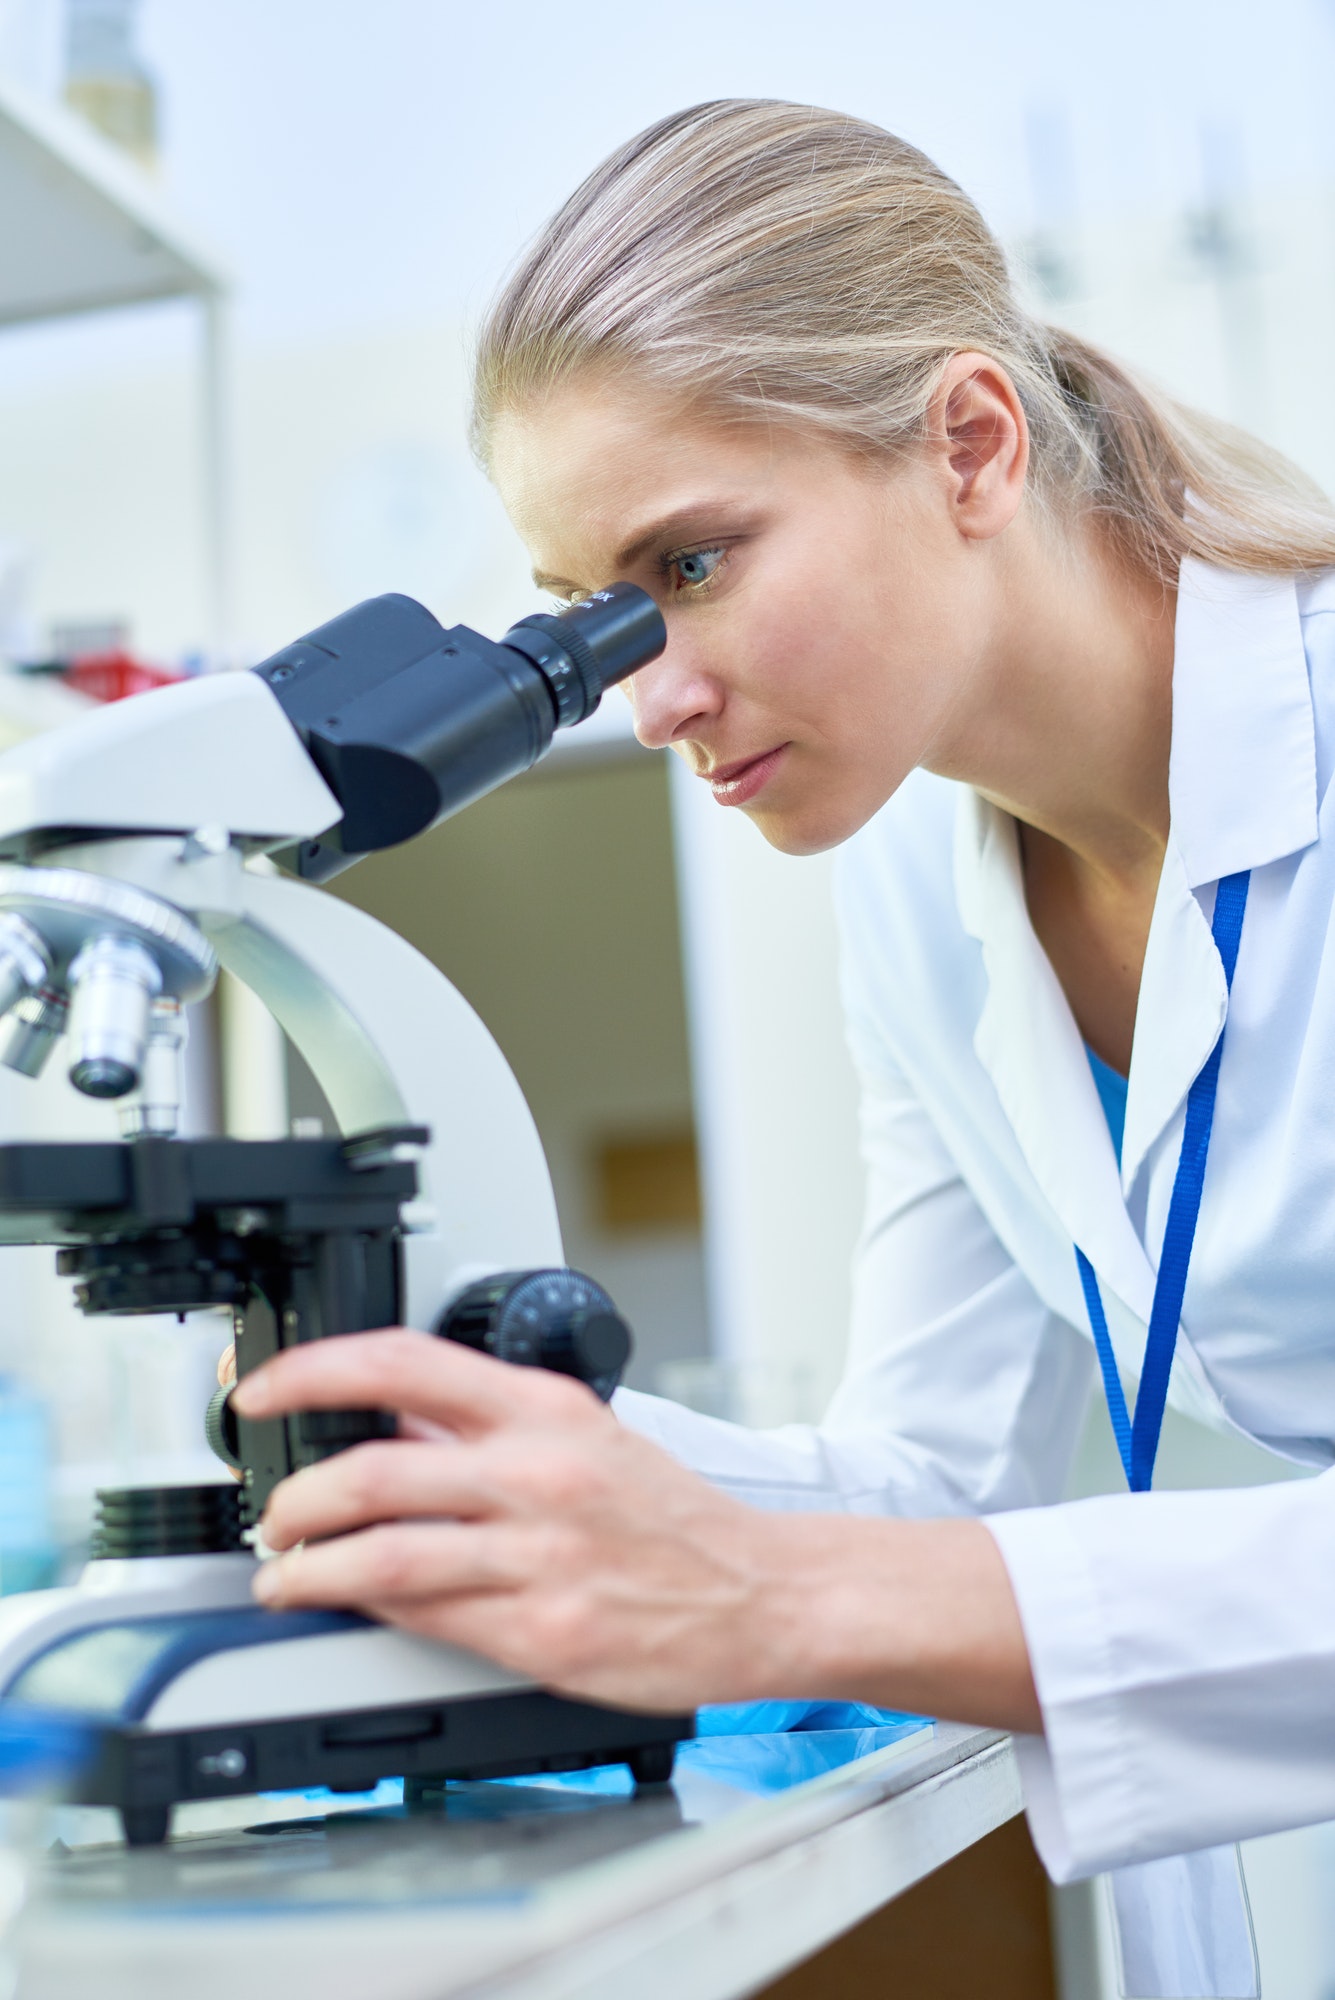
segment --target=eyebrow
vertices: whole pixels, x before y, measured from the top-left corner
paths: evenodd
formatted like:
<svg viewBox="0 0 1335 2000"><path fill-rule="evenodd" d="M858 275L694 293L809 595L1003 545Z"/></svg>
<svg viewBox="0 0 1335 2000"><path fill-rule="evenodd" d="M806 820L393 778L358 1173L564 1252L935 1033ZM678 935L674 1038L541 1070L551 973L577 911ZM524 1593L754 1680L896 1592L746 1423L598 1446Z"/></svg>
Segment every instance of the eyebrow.
<svg viewBox="0 0 1335 2000"><path fill-rule="evenodd" d="M616 580L641 559L648 550L657 543L674 540L679 537L690 523L714 510L726 513L736 503L701 500L682 505L638 533L615 554L610 581ZM585 587L570 580L535 570L532 578L537 587L547 590L575 590ZM719 532L737 532L720 528Z"/></svg>

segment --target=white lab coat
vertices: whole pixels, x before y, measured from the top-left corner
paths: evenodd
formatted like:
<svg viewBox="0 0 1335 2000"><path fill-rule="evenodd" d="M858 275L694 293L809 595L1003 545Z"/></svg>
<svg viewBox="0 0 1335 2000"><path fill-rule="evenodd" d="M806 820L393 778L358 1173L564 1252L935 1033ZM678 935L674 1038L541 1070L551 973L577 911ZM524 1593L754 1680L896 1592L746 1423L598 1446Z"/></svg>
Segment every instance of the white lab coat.
<svg viewBox="0 0 1335 2000"><path fill-rule="evenodd" d="M847 1373L821 1426L752 1435L644 1397L621 1396L620 1414L741 1497L762 1505L913 1515L985 1515L1011 1574L1030 1650L1046 1734L1019 1744L1030 1827L1055 1880L1122 1868L1123 1918L1148 1881L1184 1880L1181 1862L1148 1873L1135 1865L1335 1816L1335 1475L1242 1490L1059 1502L1097 1369L1072 1246L1077 1240L1098 1272L1117 1358L1130 1391L1138 1374L1189 1088L1229 1014L1211 1151L1170 1392L1175 1407L1317 1470L1335 1466L1335 936L1335 573L1306 582L1246 578L1186 563L1177 612L1170 781L1171 831L1148 943L1135 1031L1120 1178L1078 1028L1027 917L1014 822L966 789L917 773L841 854L838 879L847 1023L860 1078L868 1192ZM1245 868L1252 878L1231 1003L1209 925L1216 882ZM1235 1966L1162 1971L1156 1991L1247 1991ZM1214 1880L1194 1890L1207 1961L1232 1850L1224 1847Z"/></svg>

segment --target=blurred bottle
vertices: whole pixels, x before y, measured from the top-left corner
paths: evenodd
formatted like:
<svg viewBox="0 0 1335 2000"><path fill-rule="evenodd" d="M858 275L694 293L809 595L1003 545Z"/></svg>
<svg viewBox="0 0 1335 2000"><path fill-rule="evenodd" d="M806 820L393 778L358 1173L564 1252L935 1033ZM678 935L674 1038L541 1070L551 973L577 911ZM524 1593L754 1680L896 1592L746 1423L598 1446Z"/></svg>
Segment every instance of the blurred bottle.
<svg viewBox="0 0 1335 2000"><path fill-rule="evenodd" d="M49 1418L45 1402L16 1377L0 1375L0 1596L43 1587L54 1581L59 1562L52 1512L52 1448Z"/></svg>
<svg viewBox="0 0 1335 2000"><path fill-rule="evenodd" d="M66 68L64 92L65 102L112 142L151 170L157 158L157 101L154 80L137 53L135 31L139 0L66 0Z"/></svg>

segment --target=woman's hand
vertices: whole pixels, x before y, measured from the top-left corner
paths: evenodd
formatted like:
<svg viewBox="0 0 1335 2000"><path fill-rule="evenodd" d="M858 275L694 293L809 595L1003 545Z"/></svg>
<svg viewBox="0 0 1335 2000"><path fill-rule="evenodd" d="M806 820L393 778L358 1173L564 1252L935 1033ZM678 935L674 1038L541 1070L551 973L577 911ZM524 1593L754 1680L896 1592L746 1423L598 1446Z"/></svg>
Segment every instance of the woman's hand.
<svg viewBox="0 0 1335 2000"><path fill-rule="evenodd" d="M271 1607L339 1606L478 1651L562 1693L668 1712L706 1701L839 1696L1030 1731L1042 1727L1017 1610L997 1544L978 1521L913 1522L759 1511L732 1501L626 1427L583 1385L539 1369L517 1368L428 1335L397 1330L320 1340L283 1352L248 1376L232 1394L235 1408L254 1419L319 1408L376 1408L398 1414L400 1437L356 1446L288 1478L272 1494L261 1525L275 1557L260 1568L255 1593Z"/></svg>
<svg viewBox="0 0 1335 2000"><path fill-rule="evenodd" d="M783 1656L770 1630L785 1595L783 1539L773 1519L729 1500L618 1422L584 1385L541 1370L514 1367L422 1333L389 1331L312 1342L278 1356L243 1380L233 1405L251 1419L311 1408L376 1407L400 1414L400 1438L356 1446L290 1477L272 1495L262 1523L265 1543L282 1554L262 1565L255 1590L269 1606L330 1605L358 1609L416 1632L470 1647L563 1692L666 1711L709 1699L746 1698L774 1687L766 1662Z"/></svg>

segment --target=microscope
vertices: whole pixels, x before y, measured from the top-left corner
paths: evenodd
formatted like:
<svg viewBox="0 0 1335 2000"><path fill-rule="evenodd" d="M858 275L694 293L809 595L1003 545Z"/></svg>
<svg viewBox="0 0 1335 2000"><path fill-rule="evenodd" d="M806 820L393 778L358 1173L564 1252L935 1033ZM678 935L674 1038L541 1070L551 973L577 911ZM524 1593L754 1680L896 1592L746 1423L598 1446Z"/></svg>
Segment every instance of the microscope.
<svg viewBox="0 0 1335 2000"><path fill-rule="evenodd" d="M406 841L540 759L557 730L587 719L604 691L661 652L666 630L652 598L619 583L560 613L527 617L496 644L398 594L363 602L250 670L193 679L101 709L0 756L0 1061L35 1077L59 1044L75 1090L119 1103L121 1141L0 1144L0 1244L51 1244L85 1314L231 1313L239 1376L295 1343L405 1322L520 1364L557 1368L610 1397L629 1352L628 1330L601 1286L566 1267L544 1152L517 1083L488 1031L444 976L400 937L318 885L364 854ZM91 1557L75 1585L0 1600L0 1699L60 1709L89 1721L97 1748L74 1797L118 1808L130 1844L161 1843L178 1801L317 1787L356 1792L401 1776L410 1805L440 1798L446 1780L626 1762L638 1784L665 1782L693 1717L644 1715L558 1697L481 1657L344 1613L265 1611L252 1600L253 1531L272 1488L292 1471L395 1428L380 1411L311 1412L264 1423L238 1417L221 1391L207 1414L208 1439L236 1474L195 1486L131 1487L100 1493ZM207 995L221 965L255 993L309 1064L337 1121L338 1136L257 1141L179 1137L186 1008Z"/></svg>

